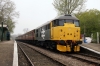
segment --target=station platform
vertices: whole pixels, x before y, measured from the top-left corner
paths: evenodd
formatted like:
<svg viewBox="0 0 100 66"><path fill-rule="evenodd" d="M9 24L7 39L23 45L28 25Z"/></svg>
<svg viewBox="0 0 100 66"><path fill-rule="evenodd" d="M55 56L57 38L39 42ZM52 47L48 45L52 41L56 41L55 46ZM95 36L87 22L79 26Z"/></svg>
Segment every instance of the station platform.
<svg viewBox="0 0 100 66"><path fill-rule="evenodd" d="M13 64L14 64L14 53L15 53L15 48L14 45L15 45L15 41L3 41L3 42L0 42L0 66L14 66ZM16 44L17 45L17 44ZM16 65L15 66L16 66Z"/></svg>
<svg viewBox="0 0 100 66"><path fill-rule="evenodd" d="M87 43L89 44L85 43L87 44L81 44L80 46L86 49L94 52L98 54L100 54L100 44L92 43Z"/></svg>

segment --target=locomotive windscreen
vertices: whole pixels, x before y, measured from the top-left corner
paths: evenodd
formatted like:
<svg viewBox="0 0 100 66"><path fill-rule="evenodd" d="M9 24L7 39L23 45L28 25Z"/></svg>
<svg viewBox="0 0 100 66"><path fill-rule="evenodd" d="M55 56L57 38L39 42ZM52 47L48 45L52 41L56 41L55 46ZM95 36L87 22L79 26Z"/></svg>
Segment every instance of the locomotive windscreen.
<svg viewBox="0 0 100 66"><path fill-rule="evenodd" d="M77 20L73 20L61 19L56 19L58 20L54 20L53 23L54 26L64 26L64 23L70 23L75 24L76 27L79 27L79 21Z"/></svg>

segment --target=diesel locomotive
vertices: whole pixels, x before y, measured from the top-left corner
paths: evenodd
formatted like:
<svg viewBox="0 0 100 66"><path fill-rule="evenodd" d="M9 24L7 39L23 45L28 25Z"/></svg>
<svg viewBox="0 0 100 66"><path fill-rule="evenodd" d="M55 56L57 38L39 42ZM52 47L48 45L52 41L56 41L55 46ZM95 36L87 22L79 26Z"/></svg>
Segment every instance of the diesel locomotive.
<svg viewBox="0 0 100 66"><path fill-rule="evenodd" d="M35 29L28 32L27 33L17 37L16 40L24 41L25 42L29 41L33 43L34 44L44 47L52 49L57 49L58 51L65 52L71 52L75 51L73 52L79 52L80 50L80 46L78 45L83 43L82 42L80 32L80 24L79 19L74 16L70 15L64 15L57 17L54 19L48 22L47 22L44 24L40 26Z"/></svg>

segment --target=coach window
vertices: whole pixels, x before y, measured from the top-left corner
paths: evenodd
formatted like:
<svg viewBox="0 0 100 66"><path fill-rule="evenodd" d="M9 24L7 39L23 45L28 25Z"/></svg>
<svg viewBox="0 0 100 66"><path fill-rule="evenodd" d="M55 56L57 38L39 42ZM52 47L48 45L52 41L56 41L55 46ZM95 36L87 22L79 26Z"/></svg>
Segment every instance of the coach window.
<svg viewBox="0 0 100 66"><path fill-rule="evenodd" d="M43 26L42 29L45 29L45 26Z"/></svg>
<svg viewBox="0 0 100 66"><path fill-rule="evenodd" d="M38 27L37 32L39 32L39 28Z"/></svg>
<svg viewBox="0 0 100 66"><path fill-rule="evenodd" d="M37 28L36 33L38 33L38 29Z"/></svg>
<svg viewBox="0 0 100 66"><path fill-rule="evenodd" d="M38 28L36 31L36 37L38 37Z"/></svg>
<svg viewBox="0 0 100 66"><path fill-rule="evenodd" d="M46 25L42 28L44 28L45 31L46 29Z"/></svg>
<svg viewBox="0 0 100 66"><path fill-rule="evenodd" d="M31 32L31 36L33 36L33 32Z"/></svg>
<svg viewBox="0 0 100 66"><path fill-rule="evenodd" d="M41 27L41 32L43 28L44 27Z"/></svg>
<svg viewBox="0 0 100 66"><path fill-rule="evenodd" d="M38 29L39 33L39 37L41 37L41 28Z"/></svg>
<svg viewBox="0 0 100 66"><path fill-rule="evenodd" d="M50 29L50 24L47 25L48 29Z"/></svg>
<svg viewBox="0 0 100 66"><path fill-rule="evenodd" d="M46 30L46 25L44 25L41 30L42 32L42 30Z"/></svg>
<svg viewBox="0 0 100 66"><path fill-rule="evenodd" d="M42 27L41 26L40 31L42 31Z"/></svg>
<svg viewBox="0 0 100 66"><path fill-rule="evenodd" d="M46 31L48 29L48 25L46 25Z"/></svg>
<svg viewBox="0 0 100 66"><path fill-rule="evenodd" d="M35 29L34 31L33 29L33 34L36 33Z"/></svg>

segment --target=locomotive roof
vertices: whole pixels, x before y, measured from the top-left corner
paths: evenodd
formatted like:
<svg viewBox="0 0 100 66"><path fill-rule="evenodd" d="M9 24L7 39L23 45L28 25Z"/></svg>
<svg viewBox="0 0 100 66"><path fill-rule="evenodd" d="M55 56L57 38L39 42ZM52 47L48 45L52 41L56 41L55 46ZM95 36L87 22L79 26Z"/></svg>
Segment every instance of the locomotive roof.
<svg viewBox="0 0 100 66"><path fill-rule="evenodd" d="M62 15L57 17L53 20L58 19L68 19L79 20L79 19L74 16L70 15Z"/></svg>
<svg viewBox="0 0 100 66"><path fill-rule="evenodd" d="M62 15L55 18L47 22L40 26L35 29L37 29L43 26L48 24L52 21L58 19L63 19L76 20L80 20L76 17L74 16L67 14L69 15Z"/></svg>

